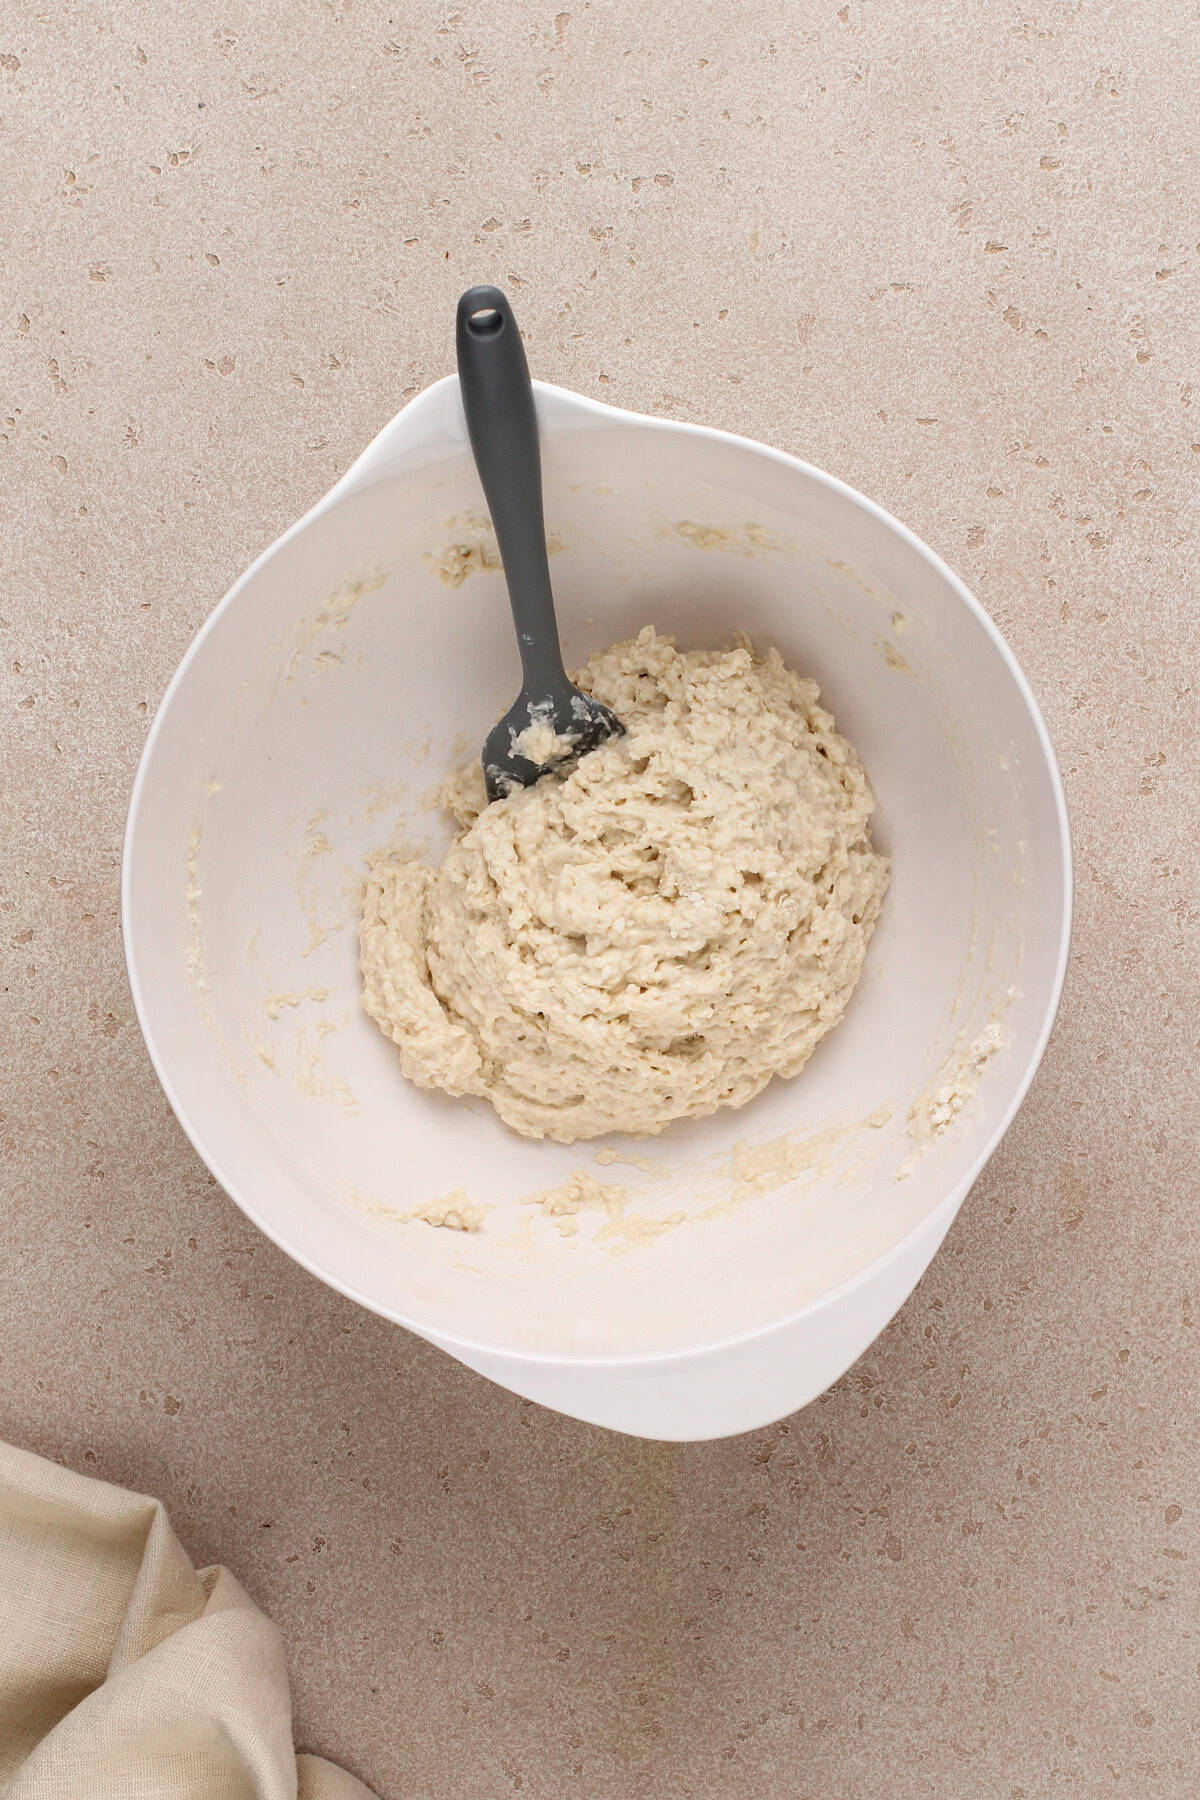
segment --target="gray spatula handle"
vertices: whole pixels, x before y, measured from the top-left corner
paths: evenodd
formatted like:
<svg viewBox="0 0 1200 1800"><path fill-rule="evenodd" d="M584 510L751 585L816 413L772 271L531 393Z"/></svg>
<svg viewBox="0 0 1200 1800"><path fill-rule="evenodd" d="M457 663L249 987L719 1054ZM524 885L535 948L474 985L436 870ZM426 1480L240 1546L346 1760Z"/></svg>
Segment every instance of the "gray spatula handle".
<svg viewBox="0 0 1200 1800"><path fill-rule="evenodd" d="M564 674L547 559L537 423L532 388L523 346L509 300L498 287L480 286L467 290L458 303L456 336L459 377L469 437L502 558L520 650L526 690L532 694L547 693Z"/></svg>

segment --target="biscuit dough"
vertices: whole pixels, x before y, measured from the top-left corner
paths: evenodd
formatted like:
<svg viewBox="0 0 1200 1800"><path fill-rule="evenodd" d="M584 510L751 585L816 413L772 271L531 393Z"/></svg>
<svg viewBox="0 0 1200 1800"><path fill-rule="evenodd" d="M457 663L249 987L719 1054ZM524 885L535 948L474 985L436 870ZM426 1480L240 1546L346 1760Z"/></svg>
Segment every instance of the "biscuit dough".
<svg viewBox="0 0 1200 1800"><path fill-rule="evenodd" d="M818 702L818 686L788 670L774 649L758 658L745 637L723 652L681 652L649 628L593 658L574 679L617 712L628 729L570 767L487 806L478 767L450 777L445 798L460 827L438 870L393 852L375 858L368 875L360 940L364 1006L398 1046L404 1075L423 1087L486 1097L509 1126L526 1135L568 1143L613 1131L655 1135L673 1120L746 1103L774 1076L793 1077L843 1013L860 974L888 881L887 859L872 849L869 832L874 797L858 757Z"/></svg>

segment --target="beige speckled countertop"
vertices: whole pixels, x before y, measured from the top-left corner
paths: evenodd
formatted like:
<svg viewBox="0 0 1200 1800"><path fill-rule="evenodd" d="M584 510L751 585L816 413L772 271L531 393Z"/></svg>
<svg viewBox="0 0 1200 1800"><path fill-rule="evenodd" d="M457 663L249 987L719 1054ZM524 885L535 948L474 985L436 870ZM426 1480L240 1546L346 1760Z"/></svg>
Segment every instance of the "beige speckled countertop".
<svg viewBox="0 0 1200 1800"><path fill-rule="evenodd" d="M1196 498L1200 445L1196 10L1182 0L920 0L916 3L448 5L374 0L171 6L136 0L44 7L11 0L0 19L0 166L7 198L0 337L4 543L3 637L1 1434L73 1465L162 1495L194 1557L227 1561L285 1631L301 1742L347 1763L386 1795L911 1800L916 1797L1191 1796L1200 1788L1200 1485L1197 1467L1198 872ZM247 562L328 487L404 398L450 367L453 300L482 278L510 286L540 375L621 404L728 427L802 453L893 508L964 573L1010 638L1044 705L1067 779L1079 859L1075 958L1059 1026L1029 1101L921 1285L881 1340L823 1401L766 1433L703 1447L628 1442L528 1406L318 1285L254 1232L193 1157L153 1078L130 1007L118 935L117 864L130 781L154 705L197 623Z"/></svg>

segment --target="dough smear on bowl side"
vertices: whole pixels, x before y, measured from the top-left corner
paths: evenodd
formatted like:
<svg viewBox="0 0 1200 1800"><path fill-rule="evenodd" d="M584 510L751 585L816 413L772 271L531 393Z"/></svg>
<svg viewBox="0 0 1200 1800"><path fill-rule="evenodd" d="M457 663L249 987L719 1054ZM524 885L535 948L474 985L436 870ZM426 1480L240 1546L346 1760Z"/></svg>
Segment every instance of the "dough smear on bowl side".
<svg viewBox="0 0 1200 1800"><path fill-rule="evenodd" d="M775 649L758 657L745 636L723 651L684 652L650 628L592 658L573 679L621 717L627 730L567 768L488 806L477 764L450 777L444 796L459 829L438 870L394 852L377 855L368 871L360 940L364 1007L398 1046L403 1074L423 1087L486 1097L506 1124L525 1135L568 1143L615 1131L652 1136L673 1120L746 1104L774 1076L793 1077L840 1018L856 985L888 882L888 862L870 843L873 794L859 759L820 704L817 685L787 669Z"/></svg>

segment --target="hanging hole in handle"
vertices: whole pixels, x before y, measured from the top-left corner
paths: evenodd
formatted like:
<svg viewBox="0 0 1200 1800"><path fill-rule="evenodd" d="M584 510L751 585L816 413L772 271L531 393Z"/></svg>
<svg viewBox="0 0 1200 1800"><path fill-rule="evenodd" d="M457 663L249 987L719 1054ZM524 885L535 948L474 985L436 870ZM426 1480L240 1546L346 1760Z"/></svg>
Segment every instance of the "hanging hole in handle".
<svg viewBox="0 0 1200 1800"><path fill-rule="evenodd" d="M479 338L489 338L495 336L503 326L503 314L495 307L484 307L470 314L467 321L468 327L472 334Z"/></svg>

